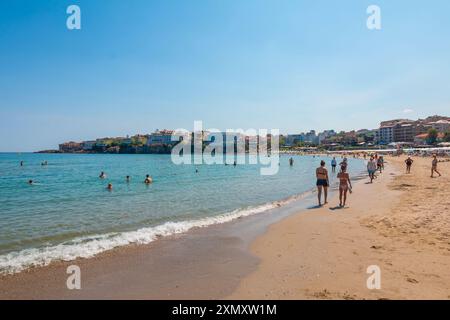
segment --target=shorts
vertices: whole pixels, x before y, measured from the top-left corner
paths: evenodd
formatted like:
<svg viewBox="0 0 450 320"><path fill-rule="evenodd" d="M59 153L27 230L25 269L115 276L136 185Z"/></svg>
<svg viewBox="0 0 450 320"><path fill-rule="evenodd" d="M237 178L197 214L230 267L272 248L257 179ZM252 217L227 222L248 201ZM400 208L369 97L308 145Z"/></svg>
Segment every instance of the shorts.
<svg viewBox="0 0 450 320"><path fill-rule="evenodd" d="M316 185L317 186L319 186L328 187L328 183L326 179L318 179Z"/></svg>
<svg viewBox="0 0 450 320"><path fill-rule="evenodd" d="M375 173L377 171L375 170L368 170L369 175L371 175Z"/></svg>

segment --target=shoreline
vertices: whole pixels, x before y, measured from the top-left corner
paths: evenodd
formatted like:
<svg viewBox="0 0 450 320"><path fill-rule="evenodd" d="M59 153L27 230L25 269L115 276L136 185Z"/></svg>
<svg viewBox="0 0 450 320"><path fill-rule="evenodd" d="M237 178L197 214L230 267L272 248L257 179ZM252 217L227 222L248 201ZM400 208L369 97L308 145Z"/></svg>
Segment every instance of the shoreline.
<svg viewBox="0 0 450 320"><path fill-rule="evenodd" d="M308 192L296 196L297 199L283 206L274 208L258 214L241 217L224 223L210 225L202 228L196 227L186 232L163 237L147 244L131 244L103 252L91 258L80 258L70 261L54 261L50 265L30 268L18 273L0 276L0 299L221 299L232 293L242 277L256 269L259 260L249 252L249 246L257 237L265 232L268 226L296 212L309 205L314 201L313 193ZM72 264L80 267L82 279L82 290L68 290L66 286L67 277L66 268Z"/></svg>
<svg viewBox="0 0 450 320"><path fill-rule="evenodd" d="M60 243L45 247L28 248L18 251L7 253L0 257L0 277L7 275L18 274L30 268L34 269L44 267L60 260L65 261L75 261L78 259L90 259L104 252L117 249L123 247L132 246L135 244L146 245L163 237L169 237L173 235L186 233L195 228L202 228L217 224L227 223L234 220L254 215L258 215L272 209L285 206L292 202L296 202L301 199L316 191L311 185L311 189L304 192L269 202L239 208L217 215L205 217L193 218L189 220L169 220L157 225L145 227L139 227L135 230L109 232L87 235L82 237L83 242L77 242L78 238L66 240L63 248ZM360 178L361 173L357 172Z"/></svg>
<svg viewBox="0 0 450 320"><path fill-rule="evenodd" d="M329 205L316 208L316 193L282 207L231 221L161 238L148 244L133 244L108 251L91 258L65 262L55 262L48 266L34 268L12 275L0 277L0 299L245 299L411 299L450 299L450 275L445 274L450 267L450 243L444 234L450 235L450 222L442 210L450 204L444 200L450 170L448 162L439 164L443 179L427 179L423 185L414 183L428 175L428 158L415 158L412 175L403 175L403 157L387 157L386 171L371 185L355 176L353 194L348 197L349 207L344 209L333 208L338 202L335 190L330 190ZM432 187L430 183L439 185L443 193L437 209L440 219L436 224L443 230L439 235L443 240L437 245L429 244L436 240L437 235L421 236L418 243L408 243L411 219L418 218L407 216L402 220L391 213L404 214L403 208L409 208L410 198ZM382 269L382 290L369 290L365 287L367 276L366 267L375 264ZM80 266L82 274L82 290L68 290L66 268L74 264ZM429 218L430 205L428 200L420 198L420 208L427 213L424 221ZM411 233L416 239L417 233Z"/></svg>
<svg viewBox="0 0 450 320"><path fill-rule="evenodd" d="M386 157L387 162L386 171L372 184L361 183L348 198L349 207L343 210L330 210L336 203L336 197L332 197L329 206L291 216L272 226L252 244L251 250L261 261L256 270L242 280L239 286L227 299L437 299L450 299L450 245L449 188L450 165L444 162L438 165L443 177L433 179L429 178L431 158L415 158L411 175L404 174L404 157ZM379 266L381 271L381 290L369 290L366 284L368 276L367 268L373 265Z"/></svg>

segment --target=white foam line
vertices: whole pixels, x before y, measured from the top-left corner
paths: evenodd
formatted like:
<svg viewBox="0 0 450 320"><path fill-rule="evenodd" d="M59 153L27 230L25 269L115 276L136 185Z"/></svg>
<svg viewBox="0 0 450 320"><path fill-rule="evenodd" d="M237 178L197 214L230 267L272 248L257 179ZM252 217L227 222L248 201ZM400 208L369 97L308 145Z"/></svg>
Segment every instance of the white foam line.
<svg viewBox="0 0 450 320"><path fill-rule="evenodd" d="M118 233L111 233L77 238L70 241L53 246L38 248L25 249L21 251L13 252L0 256L0 274L11 274L18 273L31 267L36 267L49 265L52 261L70 261L80 258L90 258L100 253L122 246L133 244L147 244L161 237L177 234L184 233L193 228L200 228L232 221L236 219L261 213L281 206L291 202L301 197L306 194L293 196L283 201L277 201L254 207L244 209L240 209L216 216L192 220L177 222L167 222L157 226L138 229L140 230Z"/></svg>

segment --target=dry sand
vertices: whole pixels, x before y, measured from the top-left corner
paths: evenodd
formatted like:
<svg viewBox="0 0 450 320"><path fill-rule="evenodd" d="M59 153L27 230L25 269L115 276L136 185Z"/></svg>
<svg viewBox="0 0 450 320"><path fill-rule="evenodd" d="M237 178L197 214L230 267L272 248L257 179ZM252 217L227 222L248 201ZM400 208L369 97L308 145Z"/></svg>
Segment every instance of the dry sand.
<svg viewBox="0 0 450 320"><path fill-rule="evenodd" d="M443 177L430 179L430 159L416 158L410 175L404 174L404 158L387 158L386 171L372 184L366 184L367 180L358 182L349 198L349 208L337 209L338 200L334 197L326 207L303 210L280 221L281 216L268 213L225 224L197 230L178 237L164 239L145 246L134 246L110 251L94 258L53 264L48 267L32 269L13 276L0 277L0 299L219 299L224 297L238 299L427 299L450 299L450 162L440 163L439 167ZM71 264L78 264L82 271L82 291L68 291L66 285L66 267ZM368 290L366 268L371 265L378 265L381 269L381 290ZM253 256L247 251L250 244Z"/></svg>
<svg viewBox="0 0 450 320"><path fill-rule="evenodd" d="M450 299L450 162L440 163L438 167L443 176L438 178L430 178L431 158L416 158L410 175L404 173L404 157L387 159L386 171L372 184L361 182L357 184L348 200L348 209L333 209L339 202L336 198L331 200L329 205L292 216L270 227L269 231L254 242L252 252L262 260L256 271L243 279L238 288L229 298L236 299ZM368 277L367 268L371 265L378 265L381 270L381 290L368 290L366 283Z"/></svg>

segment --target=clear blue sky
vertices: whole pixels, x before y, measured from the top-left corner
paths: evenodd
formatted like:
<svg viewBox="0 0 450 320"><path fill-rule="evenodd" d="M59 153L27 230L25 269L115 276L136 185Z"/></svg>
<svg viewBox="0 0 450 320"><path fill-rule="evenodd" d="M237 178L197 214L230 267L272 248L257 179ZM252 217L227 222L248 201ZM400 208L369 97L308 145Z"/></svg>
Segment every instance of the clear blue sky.
<svg viewBox="0 0 450 320"><path fill-rule="evenodd" d="M418 118L433 114L450 114L450 0L416 1L348 0L344 1L260 0L71 0L0 0L0 151L31 151L56 147L59 142L150 132L157 128L192 128L194 120L203 120L206 127L226 128L278 128L284 133L293 133L307 130L376 128L381 120L400 117ZM382 31L371 31L366 28L366 8L371 4L380 5L382 12ZM71 4L80 5L82 13L82 30L70 31L66 28L66 7Z"/></svg>

